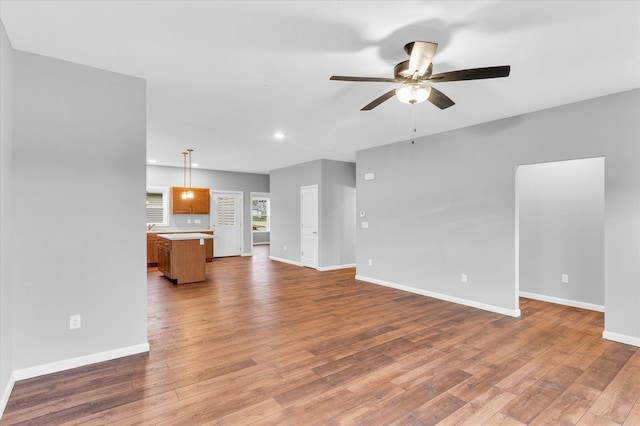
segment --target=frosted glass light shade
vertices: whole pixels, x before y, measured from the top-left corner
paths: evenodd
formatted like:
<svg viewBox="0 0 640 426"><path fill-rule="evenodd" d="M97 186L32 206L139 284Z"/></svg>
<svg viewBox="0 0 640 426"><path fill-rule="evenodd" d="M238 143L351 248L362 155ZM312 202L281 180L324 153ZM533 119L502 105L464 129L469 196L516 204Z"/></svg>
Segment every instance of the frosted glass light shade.
<svg viewBox="0 0 640 426"><path fill-rule="evenodd" d="M396 96L398 100L404 103L410 104L414 104L422 102L428 99L432 87L416 83L412 83L410 84L406 84L396 89Z"/></svg>

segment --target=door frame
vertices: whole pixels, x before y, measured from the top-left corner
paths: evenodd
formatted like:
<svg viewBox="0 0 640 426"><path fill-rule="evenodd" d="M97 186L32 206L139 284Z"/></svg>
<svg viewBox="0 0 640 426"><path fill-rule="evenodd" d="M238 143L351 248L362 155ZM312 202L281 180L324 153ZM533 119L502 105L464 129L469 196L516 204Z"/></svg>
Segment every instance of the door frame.
<svg viewBox="0 0 640 426"><path fill-rule="evenodd" d="M602 167L603 183L605 190L603 193L603 206L605 213L603 226L606 227L606 156L600 154L600 156L542 161L533 163L517 164L515 167L514 177L515 195L515 273L514 281L515 285L515 307L519 317L521 314L519 302L521 297L520 284L520 244L521 240L520 233L520 227L521 205L520 200L521 184L519 179L518 172L523 167L566 162L571 161L602 159ZM544 294L536 294L526 293L526 297L532 299L600 312L603 312L606 321L606 282L603 282L603 286L602 290L605 297L602 306L584 302L568 299L564 299ZM606 266L604 257L602 258L603 268L607 267ZM606 234L603 228L603 232L606 245Z"/></svg>
<svg viewBox="0 0 640 426"><path fill-rule="evenodd" d="M245 234L244 221L244 191L218 190L210 189L210 208L211 212L210 217L210 227L214 232L214 236L216 230L214 226L213 219L214 215L213 211L214 207L214 194L226 194L239 195L240 201L239 207L240 243L240 255L244 257L244 238ZM215 239L214 241L214 259L215 257Z"/></svg>
<svg viewBox="0 0 640 426"><path fill-rule="evenodd" d="M305 266L303 261L302 252L304 245L304 235L302 229L303 205L302 201L302 197L304 190L309 189L315 189L316 195L317 219L316 254L316 263L315 267L306 266L318 270L320 263L320 203L319 184L314 185L308 185L300 187L300 245L300 262L302 266Z"/></svg>
<svg viewBox="0 0 640 426"><path fill-rule="evenodd" d="M250 209L249 207L250 213L250 233L251 237L250 242L251 246L251 255L253 255L253 248L254 244L252 224L252 202L254 197L258 198L260 197L271 198L270 193L271 192L263 192L257 191L259 192L250 192L250 198L249 196L250 204ZM269 212L269 221L271 221L271 212Z"/></svg>

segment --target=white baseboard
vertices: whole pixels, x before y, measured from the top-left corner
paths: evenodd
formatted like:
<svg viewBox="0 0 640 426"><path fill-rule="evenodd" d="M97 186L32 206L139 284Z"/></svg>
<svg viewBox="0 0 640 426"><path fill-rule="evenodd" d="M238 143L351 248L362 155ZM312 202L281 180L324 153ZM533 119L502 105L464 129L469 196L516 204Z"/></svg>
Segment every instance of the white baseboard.
<svg viewBox="0 0 640 426"><path fill-rule="evenodd" d="M286 259L273 256L269 256L269 259L272 260L284 263L287 263L296 266L302 266L301 262L289 260L290 259Z"/></svg>
<svg viewBox="0 0 640 426"><path fill-rule="evenodd" d="M140 353L149 352L149 342L141 344L107 351L69 359L41 365L18 370L15 370L13 376L16 381L53 373L83 366Z"/></svg>
<svg viewBox="0 0 640 426"><path fill-rule="evenodd" d="M317 270L320 271L326 271L344 269L357 267L355 263L351 264L337 265L325 267L318 267Z"/></svg>
<svg viewBox="0 0 640 426"><path fill-rule="evenodd" d="M253 253L243 253L242 252L241 257L244 257L253 256Z"/></svg>
<svg viewBox="0 0 640 426"><path fill-rule="evenodd" d="M638 337L631 336L605 331L604 330L602 337L605 339L634 346L640 347L640 338Z"/></svg>
<svg viewBox="0 0 640 426"><path fill-rule="evenodd" d="M10 396L16 380L14 375L16 374L12 373L9 379L9 381L6 387L2 393L0 401L0 418L2 417Z"/></svg>
<svg viewBox="0 0 640 426"><path fill-rule="evenodd" d="M605 312L605 307L601 305L592 304L584 302L577 301L550 296L520 291L522 292L519 293L520 297L542 301L547 302L584 309L601 312Z"/></svg>
<svg viewBox="0 0 640 426"><path fill-rule="evenodd" d="M318 267L314 269L321 271L326 271L357 267L355 263L353 264L337 265L325 267ZM272 260L289 264L302 267L303 266L301 262L291 260L272 256L269 256L269 259Z"/></svg>
<svg viewBox="0 0 640 426"><path fill-rule="evenodd" d="M372 278L356 275L355 279L367 282L397 289L429 297L479 309L513 317L520 317L521 313L519 309L515 310L511 310L496 306L443 294L438 293L406 286Z"/></svg>

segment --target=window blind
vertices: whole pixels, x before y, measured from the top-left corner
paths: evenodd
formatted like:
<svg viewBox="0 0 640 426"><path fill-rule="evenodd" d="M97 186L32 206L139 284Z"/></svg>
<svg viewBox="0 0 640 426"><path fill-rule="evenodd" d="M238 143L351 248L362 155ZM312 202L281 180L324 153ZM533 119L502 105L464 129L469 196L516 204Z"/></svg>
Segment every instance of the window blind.
<svg viewBox="0 0 640 426"><path fill-rule="evenodd" d="M235 199L230 197L218 197L217 202L217 211L218 227L235 227L235 209L236 211L235 203Z"/></svg>
<svg viewBox="0 0 640 426"><path fill-rule="evenodd" d="M163 223L163 193L147 193L146 198L146 223Z"/></svg>

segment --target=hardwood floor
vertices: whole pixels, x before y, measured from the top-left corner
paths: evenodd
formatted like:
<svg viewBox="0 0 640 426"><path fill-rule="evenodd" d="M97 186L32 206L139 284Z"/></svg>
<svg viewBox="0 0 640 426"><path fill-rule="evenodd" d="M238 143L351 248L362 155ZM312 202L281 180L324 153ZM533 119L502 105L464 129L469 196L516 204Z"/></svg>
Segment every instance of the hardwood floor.
<svg viewBox="0 0 640 426"><path fill-rule="evenodd" d="M17 382L2 419L2 425L26 424L153 425L310 425L343 424L371 425L484 424L519 424L640 425L640 349L602 339L603 319L602 313L521 299L522 318L512 318L354 280L354 269L320 272L268 260L267 246L260 246L253 257L224 258L207 264L207 282L174 286L153 269L148 270L148 317L151 352Z"/></svg>

